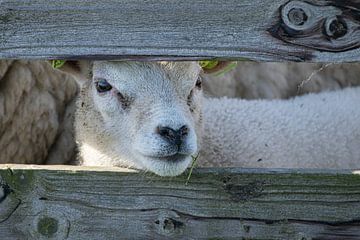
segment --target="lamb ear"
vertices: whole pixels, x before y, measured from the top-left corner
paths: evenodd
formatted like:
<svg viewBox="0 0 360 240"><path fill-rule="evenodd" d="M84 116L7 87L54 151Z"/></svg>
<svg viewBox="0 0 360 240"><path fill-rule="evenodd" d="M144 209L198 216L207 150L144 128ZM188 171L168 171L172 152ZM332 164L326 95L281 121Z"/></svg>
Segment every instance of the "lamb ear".
<svg viewBox="0 0 360 240"><path fill-rule="evenodd" d="M84 83L92 79L92 62L90 61L85 60L75 61L70 61L66 60L61 66L55 68L57 69L57 70L68 73L74 76L75 79L81 87Z"/></svg>
<svg viewBox="0 0 360 240"><path fill-rule="evenodd" d="M215 67L213 63L213 65L209 67L203 67L203 70L205 74L220 74L228 71L235 67L237 63L236 62L228 61L217 61Z"/></svg>

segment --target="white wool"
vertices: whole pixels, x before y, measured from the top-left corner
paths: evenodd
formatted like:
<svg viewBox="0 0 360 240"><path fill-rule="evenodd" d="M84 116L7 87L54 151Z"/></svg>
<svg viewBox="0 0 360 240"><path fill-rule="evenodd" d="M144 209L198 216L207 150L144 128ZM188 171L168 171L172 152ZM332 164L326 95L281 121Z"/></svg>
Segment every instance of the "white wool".
<svg viewBox="0 0 360 240"><path fill-rule="evenodd" d="M360 87L343 89L342 90L317 94L311 94L287 100L246 100L222 98L218 99L207 99L204 103L204 119L205 123L203 141L199 162L199 166L236 167L296 168L326 168L351 169L360 167Z"/></svg>

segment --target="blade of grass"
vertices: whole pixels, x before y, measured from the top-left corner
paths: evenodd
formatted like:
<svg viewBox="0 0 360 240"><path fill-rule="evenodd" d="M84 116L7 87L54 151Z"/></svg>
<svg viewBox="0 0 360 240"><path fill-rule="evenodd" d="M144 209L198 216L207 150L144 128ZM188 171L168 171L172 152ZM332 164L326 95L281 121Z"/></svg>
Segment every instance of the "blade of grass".
<svg viewBox="0 0 360 240"><path fill-rule="evenodd" d="M190 179L194 168L198 158L199 154L195 155L197 156L191 156L192 158L192 162L189 172L185 185L188 185Z"/></svg>
<svg viewBox="0 0 360 240"><path fill-rule="evenodd" d="M53 68L57 69L62 67L65 63L65 60L51 60L51 64Z"/></svg>

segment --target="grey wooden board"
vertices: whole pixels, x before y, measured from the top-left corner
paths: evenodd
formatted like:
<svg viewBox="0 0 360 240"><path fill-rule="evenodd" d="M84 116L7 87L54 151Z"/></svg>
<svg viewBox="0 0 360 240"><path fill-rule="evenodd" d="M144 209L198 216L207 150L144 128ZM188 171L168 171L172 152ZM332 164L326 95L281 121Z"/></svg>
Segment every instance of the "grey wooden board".
<svg viewBox="0 0 360 240"><path fill-rule="evenodd" d="M185 185L187 174L173 178L168 178L114 168L109 169L53 166L0 165L0 239L167 239L171 237L179 239L335 239L360 239L360 172L340 171L281 170L261 169L195 169L188 185Z"/></svg>
<svg viewBox="0 0 360 240"><path fill-rule="evenodd" d="M95 59L178 60L213 58L232 59L244 58L263 61L285 61L340 62L360 61L360 0L339 1L319 0L298 1L278 0L187 0L176 1L172 0L157 1L153 0L112 0L108 1L88 0L0 0L0 58L63 59L76 59L91 58Z"/></svg>

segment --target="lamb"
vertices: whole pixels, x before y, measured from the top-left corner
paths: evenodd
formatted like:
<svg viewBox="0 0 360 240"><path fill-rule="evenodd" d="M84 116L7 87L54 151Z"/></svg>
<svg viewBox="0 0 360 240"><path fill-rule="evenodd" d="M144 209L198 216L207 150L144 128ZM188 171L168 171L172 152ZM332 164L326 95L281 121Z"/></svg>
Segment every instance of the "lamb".
<svg viewBox="0 0 360 240"><path fill-rule="evenodd" d="M63 70L72 73L82 85L75 118L76 139L79 145L81 161L83 165L130 167L152 172L162 176L173 176L181 174L189 165L193 157L199 153L198 166L268 167L311 168L356 168L360 166L360 121L360 109L354 104L360 101L360 88L347 89L340 91L297 97L292 100L252 101L233 99L209 99L203 97L200 65L194 62L166 62L150 63L103 61L87 62L83 61L78 64L71 62L66 63Z"/></svg>
<svg viewBox="0 0 360 240"><path fill-rule="evenodd" d="M75 115L75 133L79 148L82 165L93 165L131 167L151 171L159 175L177 175L183 172L191 161L191 156L198 152L199 138L201 130L201 82L199 78L200 66L192 63L136 63L95 61L94 63L81 62L79 67L68 61L62 69L72 72L76 76L82 87Z"/></svg>

